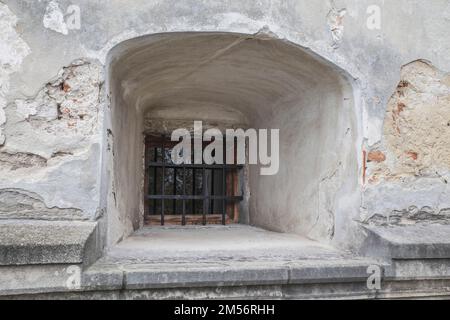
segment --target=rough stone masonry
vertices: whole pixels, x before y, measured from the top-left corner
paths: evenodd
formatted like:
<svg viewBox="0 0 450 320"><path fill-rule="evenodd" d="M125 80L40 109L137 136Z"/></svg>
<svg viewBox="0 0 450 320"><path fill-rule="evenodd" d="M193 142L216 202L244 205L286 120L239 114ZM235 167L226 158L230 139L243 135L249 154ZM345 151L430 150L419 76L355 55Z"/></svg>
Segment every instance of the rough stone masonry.
<svg viewBox="0 0 450 320"><path fill-rule="evenodd" d="M0 0L0 231L0 296L48 294L101 291L113 298L119 290L130 289L130 297L158 298L155 287L169 290L159 298L180 294L195 297L213 294L206 289L222 283L226 288L222 296L241 297L244 273L267 275L270 268L257 264L259 258L272 263L269 255L231 266L244 269L242 278L225 280L212 271L207 285L178 270L160 277L153 267L140 271L137 288L113 287L112 282L124 283L123 261L116 270L104 261L115 248L144 230L144 191L143 133L151 130L161 134L181 124L202 120L209 127L280 128L280 176L261 180L250 167L243 170L241 187L244 195L241 223L271 231L296 235L310 245L309 241L343 253L325 263L312 266L308 281L353 283L340 289L317 288L317 296L325 297L335 289L345 295L375 297L365 293L365 259L373 259L384 268L386 287L374 295L389 297L402 290L395 287L398 279L412 281L404 296L445 296L450 258L450 93L450 2L446 0L419 1L343 0L310 1L304 0L221 1L113 0ZM289 279L284 272L262 283L255 282L250 285L272 286L296 282L300 298L308 296L300 285L306 279ZM72 264L80 268L79 287L66 286L65 273ZM314 255L314 250L300 249L302 257L283 260L327 261L327 254ZM145 251L136 249L140 256L126 261L148 261ZM270 286L248 295L253 296L278 290ZM180 283L188 283L195 292L184 292ZM27 273L35 275L22 281L17 280ZM200 268L195 259L188 265Z"/></svg>

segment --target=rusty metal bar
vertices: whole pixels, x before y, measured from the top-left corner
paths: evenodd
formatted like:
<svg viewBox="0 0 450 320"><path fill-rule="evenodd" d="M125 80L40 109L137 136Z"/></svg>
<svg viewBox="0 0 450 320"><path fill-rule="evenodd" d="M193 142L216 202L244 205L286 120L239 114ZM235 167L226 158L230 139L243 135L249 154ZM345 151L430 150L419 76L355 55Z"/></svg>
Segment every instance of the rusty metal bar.
<svg viewBox="0 0 450 320"><path fill-rule="evenodd" d="M162 145L162 159L163 163L162 170L162 191L161 193L163 197L165 194L165 149L164 138L163 136ZM161 224L163 227L165 223L164 219L165 211L165 199L162 199L161 212Z"/></svg>
<svg viewBox="0 0 450 320"><path fill-rule="evenodd" d="M183 199L182 202L182 225L185 226L186 224L186 199ZM186 168L184 165L183 170L183 196L186 196Z"/></svg>
<svg viewBox="0 0 450 320"><path fill-rule="evenodd" d="M202 170L202 175L203 203L203 208L202 212L203 218L203 225L206 225L206 216L208 208L208 193L207 182L206 169L204 166Z"/></svg>

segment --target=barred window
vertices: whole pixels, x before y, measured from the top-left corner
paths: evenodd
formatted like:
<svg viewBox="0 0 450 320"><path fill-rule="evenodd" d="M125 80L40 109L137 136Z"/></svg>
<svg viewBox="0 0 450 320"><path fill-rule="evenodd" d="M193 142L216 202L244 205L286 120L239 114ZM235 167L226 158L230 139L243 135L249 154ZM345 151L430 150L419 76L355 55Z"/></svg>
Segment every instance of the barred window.
<svg viewBox="0 0 450 320"><path fill-rule="evenodd" d="M169 137L147 135L145 141L145 163L146 167L145 182L145 221L147 225L167 225L226 224L239 222L239 208L238 203L243 199L242 195L238 195L239 189L239 172L243 167L235 164L183 164L177 165L172 162L171 153L177 142L171 142ZM226 151L224 146L223 155L226 160ZM210 143L203 143L203 149ZM191 146L195 145L192 140ZM195 152L191 151L192 157Z"/></svg>

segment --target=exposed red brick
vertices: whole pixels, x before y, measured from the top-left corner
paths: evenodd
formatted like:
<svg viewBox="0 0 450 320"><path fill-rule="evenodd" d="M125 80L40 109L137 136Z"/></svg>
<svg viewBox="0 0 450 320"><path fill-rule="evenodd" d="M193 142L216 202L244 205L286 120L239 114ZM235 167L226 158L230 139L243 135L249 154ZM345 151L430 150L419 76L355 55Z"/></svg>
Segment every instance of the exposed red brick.
<svg viewBox="0 0 450 320"><path fill-rule="evenodd" d="M405 153L407 154L406 155L415 161L418 159L418 154L417 152L409 151Z"/></svg>
<svg viewBox="0 0 450 320"><path fill-rule="evenodd" d="M386 159L386 157L384 153L380 151L370 151L367 158L368 162L375 162L380 163L385 161Z"/></svg>
<svg viewBox="0 0 450 320"><path fill-rule="evenodd" d="M397 115L399 115L406 107L406 105L404 103L400 102L399 102L397 106Z"/></svg>
<svg viewBox="0 0 450 320"><path fill-rule="evenodd" d="M68 82L63 82L62 86L62 90L65 92L67 92L71 90L71 87L66 83Z"/></svg>
<svg viewBox="0 0 450 320"><path fill-rule="evenodd" d="M408 82L404 80L401 80L397 88L397 94L400 96L404 96L404 92L405 88L407 88L409 86L409 82Z"/></svg>

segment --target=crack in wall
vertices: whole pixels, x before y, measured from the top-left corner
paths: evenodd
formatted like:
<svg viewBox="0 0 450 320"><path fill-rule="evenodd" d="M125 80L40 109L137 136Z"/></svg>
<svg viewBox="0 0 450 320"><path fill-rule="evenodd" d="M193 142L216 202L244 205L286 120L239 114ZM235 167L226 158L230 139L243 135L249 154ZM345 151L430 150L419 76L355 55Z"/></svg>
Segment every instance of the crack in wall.
<svg viewBox="0 0 450 320"><path fill-rule="evenodd" d="M14 171L20 168L43 167L47 165L47 159L38 155L29 153L15 153L13 154L4 152L0 152L0 165L2 169Z"/></svg>
<svg viewBox="0 0 450 320"><path fill-rule="evenodd" d="M450 224L450 208L442 209L438 211L433 210L431 207L425 207L419 208L415 206L411 206L410 208L400 211L396 210L387 215L376 214L362 223L366 224L378 226L404 226L420 224L431 224L429 223L446 225Z"/></svg>
<svg viewBox="0 0 450 320"><path fill-rule="evenodd" d="M87 220L88 218L83 214L82 210L75 208L48 207L40 196L35 193L18 189L0 189L0 219L25 219L48 220Z"/></svg>
<svg viewBox="0 0 450 320"><path fill-rule="evenodd" d="M333 2L332 3L331 3L333 7L330 11L327 16L327 23L331 33L332 39L332 46L335 50L338 48L343 38L344 30L343 20L348 11L344 8L340 9L336 8Z"/></svg>
<svg viewBox="0 0 450 320"><path fill-rule="evenodd" d="M333 239L335 232L335 214L333 209L335 206L335 195L339 187L339 184L342 167L342 162L339 162L330 173L321 179L318 185L317 197L318 201L317 206L318 206L316 219L307 234L309 237L314 238L318 236L319 233L321 237L329 240Z"/></svg>
<svg viewBox="0 0 450 320"><path fill-rule="evenodd" d="M52 154L49 159L36 154L24 152L11 153L5 152L0 152L0 171L15 171L20 169L29 168L42 168L47 166L50 159L63 158L69 156L75 155L71 152L58 151Z"/></svg>

